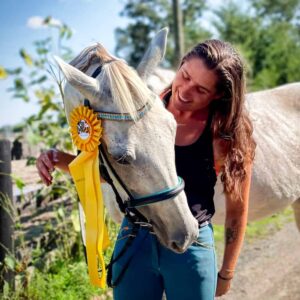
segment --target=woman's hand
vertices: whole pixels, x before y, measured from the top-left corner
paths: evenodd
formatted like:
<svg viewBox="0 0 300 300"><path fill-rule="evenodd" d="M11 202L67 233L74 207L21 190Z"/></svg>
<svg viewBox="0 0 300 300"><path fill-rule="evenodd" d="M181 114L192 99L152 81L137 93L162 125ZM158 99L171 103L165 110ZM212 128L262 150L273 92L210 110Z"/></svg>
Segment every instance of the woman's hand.
<svg viewBox="0 0 300 300"><path fill-rule="evenodd" d="M44 152L37 158L36 165L39 175L43 182L48 186L52 184L52 178L51 174L55 169L55 164L59 161L58 158L58 150L54 149L51 149Z"/></svg>
<svg viewBox="0 0 300 300"><path fill-rule="evenodd" d="M221 278L218 276L217 280L216 297L219 297L226 294L229 290L231 285L231 281L233 280L227 280L227 279L225 280Z"/></svg>

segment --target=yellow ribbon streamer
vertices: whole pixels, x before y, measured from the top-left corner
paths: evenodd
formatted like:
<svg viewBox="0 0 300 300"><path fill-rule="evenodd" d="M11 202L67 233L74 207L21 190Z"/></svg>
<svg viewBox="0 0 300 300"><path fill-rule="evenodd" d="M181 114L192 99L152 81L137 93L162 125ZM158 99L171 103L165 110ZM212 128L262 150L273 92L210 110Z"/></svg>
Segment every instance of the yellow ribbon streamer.
<svg viewBox="0 0 300 300"><path fill-rule="evenodd" d="M98 154L98 147L100 140L102 130L101 123L91 109L80 105L71 112L71 131L73 142L78 149L82 151L69 165L69 169L77 190L81 204L85 213L86 223L85 229L86 233L86 248L89 274L91 283L97 287L104 288L106 283L106 272L103 252L110 244L107 230L104 218L104 209L100 178ZM102 271L101 277L98 272L99 266Z"/></svg>

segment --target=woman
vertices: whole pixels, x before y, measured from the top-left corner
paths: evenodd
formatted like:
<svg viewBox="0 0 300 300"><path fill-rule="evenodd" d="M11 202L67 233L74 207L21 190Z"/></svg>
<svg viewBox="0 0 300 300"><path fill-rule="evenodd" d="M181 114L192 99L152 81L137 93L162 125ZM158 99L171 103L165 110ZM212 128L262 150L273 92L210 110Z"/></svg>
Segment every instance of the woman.
<svg viewBox="0 0 300 300"><path fill-rule="evenodd" d="M225 248L223 261L220 271L218 272L216 296L221 296L229 290L246 229L248 204L252 162L254 157L255 143L252 137L252 125L244 109L245 78L242 61L230 44L215 40L209 40L194 47L182 60L181 65L172 84L163 94L168 109L174 116L178 125L175 146L177 173L185 179L186 185L185 189L190 207L200 226L209 222L214 213L213 199L216 177L220 171L226 197L225 242ZM210 274L214 272L211 265Z"/></svg>
<svg viewBox="0 0 300 300"><path fill-rule="evenodd" d="M114 299L161 299L164 289L168 299L201 299L208 300L224 294L229 290L245 233L252 163L254 156L255 143L252 137L252 125L244 110L244 73L242 61L239 56L229 44L216 40L209 40L199 44L184 56L173 83L161 94L166 107L174 116L178 124L175 147L177 172L186 182L185 190L190 208L199 223L199 239L182 254L177 254L161 246L154 235L145 233L148 229L140 229L131 248L122 259L113 265L113 281L117 280L118 274L127 268L114 290ZM216 271L216 263L211 219L214 213L214 188L218 173L220 173L226 197L225 246L223 262L218 273ZM46 184L51 184L51 173L55 167L68 171L67 165L73 160L73 156L57 151L50 150L39 157L37 163L39 174ZM129 221L125 219L119 234L115 249L115 257L122 250L128 234ZM126 255L131 256L129 265L126 265Z"/></svg>

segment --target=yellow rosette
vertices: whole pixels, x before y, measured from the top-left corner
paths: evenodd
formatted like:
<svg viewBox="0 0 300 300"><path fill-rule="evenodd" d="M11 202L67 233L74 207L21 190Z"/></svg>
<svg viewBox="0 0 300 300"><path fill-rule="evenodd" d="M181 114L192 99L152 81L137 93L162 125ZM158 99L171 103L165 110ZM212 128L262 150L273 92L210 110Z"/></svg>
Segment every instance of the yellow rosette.
<svg viewBox="0 0 300 300"><path fill-rule="evenodd" d="M74 145L82 152L69 164L70 173L74 181L79 197L82 206L85 214L86 222L85 228L86 234L86 249L89 274L91 283L96 286L104 288L106 283L106 273L103 255L103 251L108 247L110 243L107 230L104 219L104 209L100 178L98 152L98 147L102 133L101 121L97 117L93 110L83 106L79 106L72 111L70 115L70 131ZM99 268L103 271L100 277L98 271Z"/></svg>

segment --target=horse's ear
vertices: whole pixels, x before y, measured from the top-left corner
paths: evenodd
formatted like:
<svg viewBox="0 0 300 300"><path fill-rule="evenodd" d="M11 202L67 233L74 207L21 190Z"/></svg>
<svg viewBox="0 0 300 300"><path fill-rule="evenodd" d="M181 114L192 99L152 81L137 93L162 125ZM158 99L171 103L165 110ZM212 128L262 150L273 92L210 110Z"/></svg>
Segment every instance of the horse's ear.
<svg viewBox="0 0 300 300"><path fill-rule="evenodd" d="M137 68L137 71L140 77L145 81L146 81L149 76L150 76L161 61L163 58L165 53L168 31L168 27L161 29L155 36L152 40L149 46L142 59Z"/></svg>
<svg viewBox="0 0 300 300"><path fill-rule="evenodd" d="M53 57L53 58L63 73L67 81L75 88L86 98L90 100L94 99L95 95L98 93L99 89L99 85L97 80L85 74L79 70L69 64L64 62L63 60L56 56Z"/></svg>

